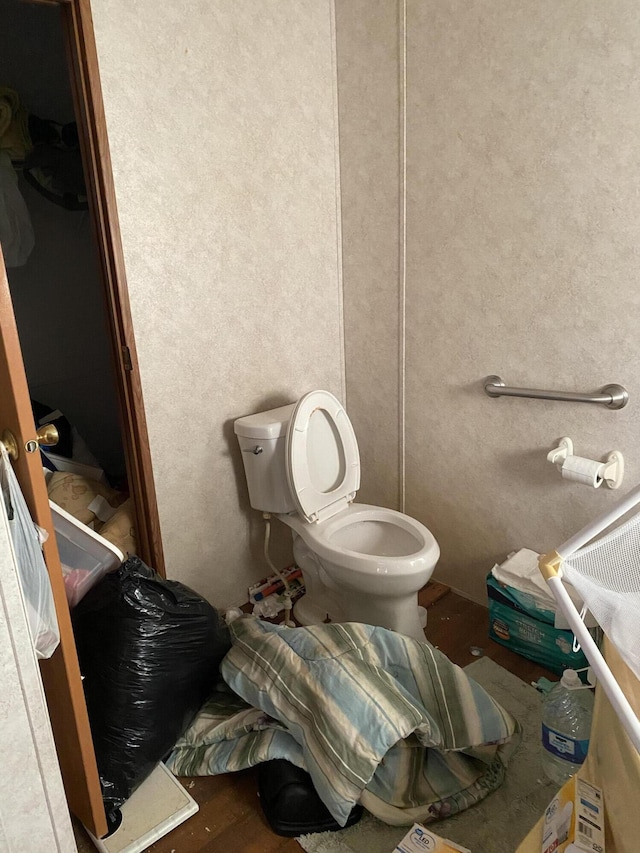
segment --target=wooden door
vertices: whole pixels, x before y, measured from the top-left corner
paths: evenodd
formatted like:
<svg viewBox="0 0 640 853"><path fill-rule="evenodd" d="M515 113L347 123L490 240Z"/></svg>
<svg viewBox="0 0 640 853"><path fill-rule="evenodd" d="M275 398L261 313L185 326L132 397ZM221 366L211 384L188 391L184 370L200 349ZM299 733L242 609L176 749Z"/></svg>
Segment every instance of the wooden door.
<svg viewBox="0 0 640 853"><path fill-rule="evenodd" d="M60 644L50 659L41 662L41 672L63 780L70 809L96 837L106 835L107 827L94 751L58 551L39 452L26 452L25 444L36 437L27 382L4 264L0 252L0 436L7 428L16 437L20 456L12 463L34 521L50 533L43 549L52 587L61 637Z"/></svg>

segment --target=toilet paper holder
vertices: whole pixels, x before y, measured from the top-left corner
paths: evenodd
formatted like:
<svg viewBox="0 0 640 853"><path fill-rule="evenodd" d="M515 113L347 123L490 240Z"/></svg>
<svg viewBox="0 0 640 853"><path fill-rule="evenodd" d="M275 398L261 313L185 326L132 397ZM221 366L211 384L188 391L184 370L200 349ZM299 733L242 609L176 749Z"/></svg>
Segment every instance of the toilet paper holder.
<svg viewBox="0 0 640 853"><path fill-rule="evenodd" d="M599 466L598 475L609 489L617 489L622 483L624 475L624 461L623 454L619 451L611 451L604 461L588 460ZM567 458L574 455L574 447L572 439L568 437L563 437L555 448L547 454L547 460L557 466L558 470L562 472L562 467Z"/></svg>

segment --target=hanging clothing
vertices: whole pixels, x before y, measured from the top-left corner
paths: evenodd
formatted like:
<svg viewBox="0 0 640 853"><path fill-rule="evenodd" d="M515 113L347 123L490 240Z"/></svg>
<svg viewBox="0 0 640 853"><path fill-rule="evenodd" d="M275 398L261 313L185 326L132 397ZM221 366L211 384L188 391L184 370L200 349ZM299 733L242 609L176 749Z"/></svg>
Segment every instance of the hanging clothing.
<svg viewBox="0 0 640 853"><path fill-rule="evenodd" d="M32 147L32 143L28 126L28 114L21 102L17 92L7 86L0 86L0 150L9 156L12 162L22 162Z"/></svg>
<svg viewBox="0 0 640 853"><path fill-rule="evenodd" d="M0 243L6 268L23 266L34 248L35 239L30 217L26 204L18 186L18 178L8 154L0 149Z"/></svg>
<svg viewBox="0 0 640 853"><path fill-rule="evenodd" d="M30 114L29 119L29 132L34 145L26 157L23 166L23 175L26 181L48 200L68 210L84 210L88 208L87 193L85 181L77 126L75 122L62 125Z"/></svg>
<svg viewBox="0 0 640 853"><path fill-rule="evenodd" d="M32 146L28 128L28 115L15 91L5 86L0 86L0 242L6 268L17 267L25 264L33 248L35 240L29 212L18 186L18 179L13 164L22 162Z"/></svg>

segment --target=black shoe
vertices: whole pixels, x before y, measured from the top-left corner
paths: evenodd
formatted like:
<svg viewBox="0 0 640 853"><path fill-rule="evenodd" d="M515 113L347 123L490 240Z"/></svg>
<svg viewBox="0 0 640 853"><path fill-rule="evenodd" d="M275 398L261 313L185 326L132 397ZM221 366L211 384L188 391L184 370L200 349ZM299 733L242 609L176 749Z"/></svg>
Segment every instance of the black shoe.
<svg viewBox="0 0 640 853"><path fill-rule="evenodd" d="M361 805L354 806L345 827L341 827L332 816L318 795L309 774L286 760L276 759L262 763L258 767L258 790L264 814L273 831L280 836L295 837L303 834L330 831L338 831L354 824L360 820L363 810Z"/></svg>

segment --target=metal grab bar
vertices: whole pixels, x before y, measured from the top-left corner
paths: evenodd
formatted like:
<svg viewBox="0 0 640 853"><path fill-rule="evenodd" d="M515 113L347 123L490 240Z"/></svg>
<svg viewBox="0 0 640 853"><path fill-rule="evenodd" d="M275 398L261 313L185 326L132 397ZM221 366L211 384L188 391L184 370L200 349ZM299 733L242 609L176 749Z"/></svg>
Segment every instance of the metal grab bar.
<svg viewBox="0 0 640 853"><path fill-rule="evenodd" d="M560 401L591 403L601 404L611 409L620 409L627 405L629 398L629 394L623 386L616 384L610 384L605 386L598 392L592 394L521 388L506 386L501 377L496 375L487 376L484 382L484 390L487 395L494 398L502 396L507 396Z"/></svg>

